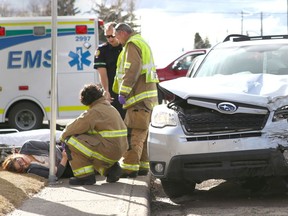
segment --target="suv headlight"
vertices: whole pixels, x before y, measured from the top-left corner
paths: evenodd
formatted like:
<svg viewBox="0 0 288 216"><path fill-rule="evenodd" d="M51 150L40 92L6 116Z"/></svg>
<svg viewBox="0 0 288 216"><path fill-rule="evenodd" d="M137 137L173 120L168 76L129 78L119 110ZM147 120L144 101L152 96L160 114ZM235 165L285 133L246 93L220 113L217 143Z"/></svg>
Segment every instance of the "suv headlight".
<svg viewBox="0 0 288 216"><path fill-rule="evenodd" d="M285 119L288 119L288 105L281 107L276 110L275 112L272 120L273 122Z"/></svg>
<svg viewBox="0 0 288 216"><path fill-rule="evenodd" d="M177 114L172 110L162 106L161 104L160 106L158 106L154 107L151 118L151 125L154 127L159 127L172 126L176 126L177 124Z"/></svg>

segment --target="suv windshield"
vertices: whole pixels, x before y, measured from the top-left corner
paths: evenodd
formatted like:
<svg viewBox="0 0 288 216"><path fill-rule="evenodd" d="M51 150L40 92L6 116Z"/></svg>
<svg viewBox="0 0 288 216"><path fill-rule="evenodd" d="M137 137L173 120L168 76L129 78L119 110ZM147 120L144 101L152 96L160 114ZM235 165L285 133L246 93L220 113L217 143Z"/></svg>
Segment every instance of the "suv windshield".
<svg viewBox="0 0 288 216"><path fill-rule="evenodd" d="M198 70L193 77L208 77L218 75L229 75L242 73L245 74L267 74L284 75L288 75L288 44L264 44L254 45L247 43L246 45L234 47L229 46L219 47L213 50L204 60L205 64L201 65Z"/></svg>

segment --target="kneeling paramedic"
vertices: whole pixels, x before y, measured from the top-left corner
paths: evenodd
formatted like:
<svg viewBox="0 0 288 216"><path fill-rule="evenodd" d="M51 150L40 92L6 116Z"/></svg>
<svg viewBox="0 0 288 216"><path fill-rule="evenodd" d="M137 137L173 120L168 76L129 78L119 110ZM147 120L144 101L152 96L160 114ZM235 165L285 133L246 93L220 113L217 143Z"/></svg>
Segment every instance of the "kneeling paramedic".
<svg viewBox="0 0 288 216"><path fill-rule="evenodd" d="M110 183L118 181L121 174L121 170L118 161L127 150L128 149L127 132L126 126L119 113L103 96L103 90L100 85L88 84L90 85L85 85L80 94L80 102L90 108L84 112L72 122L68 124L61 135L61 141L65 142L68 159L74 175L68 182L72 185L91 185L96 183L95 170L101 175L107 176L106 181Z"/></svg>

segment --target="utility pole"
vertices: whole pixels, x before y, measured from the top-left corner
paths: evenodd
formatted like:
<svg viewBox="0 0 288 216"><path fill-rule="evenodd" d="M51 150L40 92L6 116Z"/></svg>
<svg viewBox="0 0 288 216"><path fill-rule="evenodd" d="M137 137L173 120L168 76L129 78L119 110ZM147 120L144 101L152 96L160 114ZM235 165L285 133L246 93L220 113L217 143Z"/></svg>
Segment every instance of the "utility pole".
<svg viewBox="0 0 288 216"><path fill-rule="evenodd" d="M241 11L241 35L243 35L243 11ZM288 0L287 1L288 3Z"/></svg>
<svg viewBox="0 0 288 216"><path fill-rule="evenodd" d="M260 29L260 35L263 36L263 12L261 12L260 17L261 26ZM288 1L288 0L287 0L287 1Z"/></svg>
<svg viewBox="0 0 288 216"><path fill-rule="evenodd" d="M57 102L57 81L56 77L57 73L57 33L58 35L57 23L58 9L57 11L58 5L58 0L52 0L51 5L51 48L52 52L51 79L51 110L50 131L50 142L49 161L50 159L49 168L49 179L48 179L50 184L55 184L57 179L55 170L56 147L56 124Z"/></svg>

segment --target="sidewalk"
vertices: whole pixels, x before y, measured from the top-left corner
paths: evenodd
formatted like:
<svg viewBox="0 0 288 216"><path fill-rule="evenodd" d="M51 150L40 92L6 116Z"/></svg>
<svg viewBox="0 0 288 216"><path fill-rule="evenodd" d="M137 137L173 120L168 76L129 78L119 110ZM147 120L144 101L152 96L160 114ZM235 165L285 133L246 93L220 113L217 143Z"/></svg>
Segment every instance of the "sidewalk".
<svg viewBox="0 0 288 216"><path fill-rule="evenodd" d="M52 185L47 186L41 191L30 199L25 201L21 207L6 216L66 216L80 216L103 215L120 216L124 215L131 216L141 216L150 215L150 202L149 197L150 175L146 176L140 176L134 179L130 178L124 178L115 183L106 183L105 178L97 175L96 178L97 181L95 185L81 186L70 186L68 182L70 179L61 179L62 182Z"/></svg>

